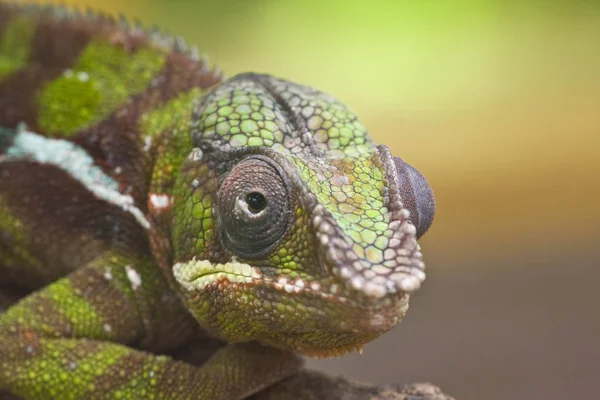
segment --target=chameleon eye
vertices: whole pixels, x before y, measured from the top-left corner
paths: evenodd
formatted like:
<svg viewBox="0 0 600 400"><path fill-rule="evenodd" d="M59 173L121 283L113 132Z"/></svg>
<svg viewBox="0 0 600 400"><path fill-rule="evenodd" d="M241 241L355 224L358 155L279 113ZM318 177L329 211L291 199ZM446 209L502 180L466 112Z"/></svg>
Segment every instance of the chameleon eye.
<svg viewBox="0 0 600 400"><path fill-rule="evenodd" d="M217 202L219 223L222 237L228 248L236 255L247 258L255 258L264 255L276 245L284 235L288 228L290 217L290 204L287 184L283 177L283 172L270 160L261 156L252 156L243 160L230 171L223 181L219 190Z"/></svg>
<svg viewBox="0 0 600 400"><path fill-rule="evenodd" d="M394 160L400 181L400 194L404 207L409 210L411 220L415 226L417 231L417 238L420 238L429 228L433 222L435 211L435 202L432 190L425 177L416 169L399 158L394 156Z"/></svg>

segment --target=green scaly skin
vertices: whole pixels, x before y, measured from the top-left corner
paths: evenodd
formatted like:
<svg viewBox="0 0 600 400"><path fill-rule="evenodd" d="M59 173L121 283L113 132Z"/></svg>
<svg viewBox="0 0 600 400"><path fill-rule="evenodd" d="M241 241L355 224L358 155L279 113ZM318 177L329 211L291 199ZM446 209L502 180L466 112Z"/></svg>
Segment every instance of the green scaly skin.
<svg viewBox="0 0 600 400"><path fill-rule="evenodd" d="M431 226L434 206L431 190L422 175L381 146L376 146L351 110L326 93L266 75L244 74L226 80L179 40L116 23L104 16L72 16L62 9L25 8L0 3L0 288L4 305L22 293L28 294L0 315L0 388L26 399L142 398L155 399L242 399L293 374L302 365L297 353L326 358L357 349L395 326L406 313L410 293L418 289L425 276L417 238ZM227 343L204 363L178 361L166 354L203 338L215 338Z"/></svg>

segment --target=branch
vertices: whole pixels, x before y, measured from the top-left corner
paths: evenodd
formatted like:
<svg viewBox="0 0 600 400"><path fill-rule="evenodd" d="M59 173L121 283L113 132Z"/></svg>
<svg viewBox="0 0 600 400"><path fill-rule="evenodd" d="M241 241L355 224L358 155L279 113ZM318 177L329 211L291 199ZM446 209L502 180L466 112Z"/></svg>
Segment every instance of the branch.
<svg viewBox="0 0 600 400"><path fill-rule="evenodd" d="M443 393L439 388L428 383L398 384L388 384L376 385L353 382L340 377L334 378L316 371L302 370L293 376L253 396L249 400L369 400L455 400L451 397Z"/></svg>

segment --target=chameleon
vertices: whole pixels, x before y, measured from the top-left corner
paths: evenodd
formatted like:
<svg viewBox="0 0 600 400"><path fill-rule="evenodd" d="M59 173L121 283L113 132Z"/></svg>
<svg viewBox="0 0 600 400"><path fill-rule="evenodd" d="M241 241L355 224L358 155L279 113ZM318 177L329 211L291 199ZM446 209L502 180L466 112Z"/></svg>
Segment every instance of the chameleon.
<svg viewBox="0 0 600 400"><path fill-rule="evenodd" d="M354 351L396 326L407 312L410 297L426 278L418 239L430 228L435 212L434 194L425 177L383 145L376 145L354 112L336 98L316 89L266 74L242 73L228 79L182 39L101 14L51 7L0 4L0 301L0 390L23 399L243 399L282 381L301 369L302 356L331 357ZM214 343L220 343L203 361L177 358L174 351L193 343Z"/></svg>

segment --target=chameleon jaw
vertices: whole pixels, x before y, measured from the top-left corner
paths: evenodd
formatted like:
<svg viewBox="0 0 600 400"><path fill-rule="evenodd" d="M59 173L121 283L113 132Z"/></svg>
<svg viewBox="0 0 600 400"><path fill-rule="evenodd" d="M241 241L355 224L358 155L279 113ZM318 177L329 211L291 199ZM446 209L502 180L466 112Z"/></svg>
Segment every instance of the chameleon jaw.
<svg viewBox="0 0 600 400"><path fill-rule="evenodd" d="M310 284L297 286L281 279L273 280L264 277L256 267L241 262L215 263L194 259L190 261L175 264L173 268L174 277L182 289L180 293L194 316L207 331L224 340L240 341L240 335L246 340L257 340L267 345L292 350L313 358L324 358L337 357L356 351L362 353L362 345L374 339L393 327L402 319L408 307L408 294L377 302L382 309L368 308L367 304L356 303L340 285L337 290L330 291L336 284L324 287L322 281L318 287ZM256 301L269 303L268 311L256 312ZM281 329L278 333L272 330L272 321L277 321ZM239 298L253 298L253 302L244 302L240 310ZM352 317L355 323L349 324L344 316ZM232 310L233 317L223 317L229 315L225 310ZM324 312L324 307L331 311Z"/></svg>

